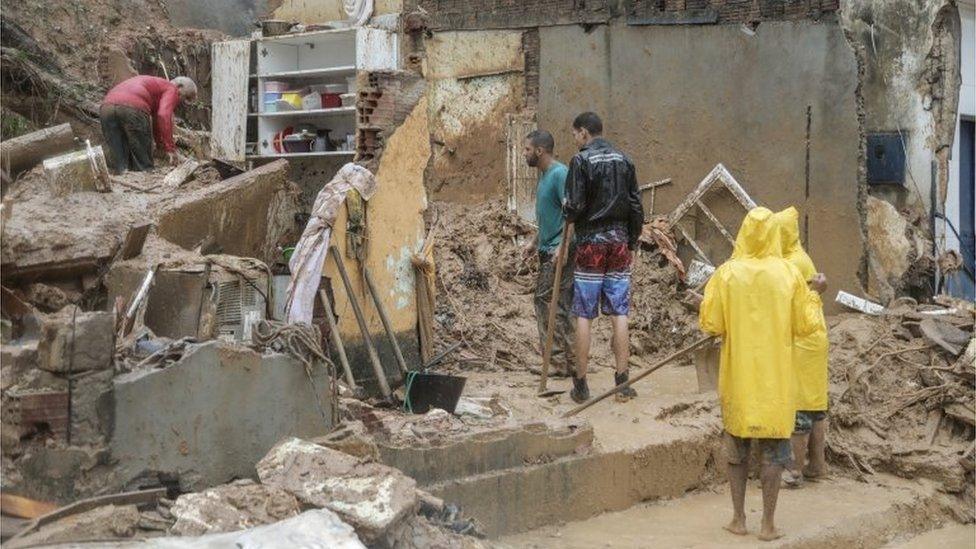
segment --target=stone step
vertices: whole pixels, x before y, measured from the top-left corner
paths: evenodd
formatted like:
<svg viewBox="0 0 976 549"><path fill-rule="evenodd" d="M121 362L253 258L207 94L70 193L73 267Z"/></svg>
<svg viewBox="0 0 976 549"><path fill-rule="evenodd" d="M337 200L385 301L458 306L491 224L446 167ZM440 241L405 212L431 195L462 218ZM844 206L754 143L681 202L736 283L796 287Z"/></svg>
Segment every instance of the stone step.
<svg viewBox="0 0 976 549"><path fill-rule="evenodd" d="M624 510L641 501L679 496L690 490L704 486L717 478L715 465L719 452L719 434L712 429L672 429L663 431L652 440L637 447L562 457L549 462L511 468L433 484L426 487L428 491L448 502L459 504L466 515L478 519L489 536L498 536L526 531L549 524L586 519L605 512Z"/></svg>
<svg viewBox="0 0 976 549"><path fill-rule="evenodd" d="M471 436L460 437L436 446L394 445L377 441L381 462L399 469L416 480L419 486L427 486L447 481L523 466L527 464L546 462L587 451L593 442L593 428L583 420L553 420L546 422L533 422L479 432Z"/></svg>
<svg viewBox="0 0 976 549"><path fill-rule="evenodd" d="M781 490L776 516L777 524L784 537L761 547L799 549L839 547L877 548L895 539L903 539L951 521L949 507L955 502L931 485L877 474L866 483L844 478L835 478L816 483L808 483L799 490ZM674 547L697 548L755 546L761 544L756 535L759 526L762 504L758 483L751 480L747 490L747 523L750 533L745 536L734 536L721 528L730 520L731 504L726 485L671 500L643 503L621 512L608 513L582 521L549 526L499 540L500 546L527 548L558 547L562 549L604 547Z"/></svg>

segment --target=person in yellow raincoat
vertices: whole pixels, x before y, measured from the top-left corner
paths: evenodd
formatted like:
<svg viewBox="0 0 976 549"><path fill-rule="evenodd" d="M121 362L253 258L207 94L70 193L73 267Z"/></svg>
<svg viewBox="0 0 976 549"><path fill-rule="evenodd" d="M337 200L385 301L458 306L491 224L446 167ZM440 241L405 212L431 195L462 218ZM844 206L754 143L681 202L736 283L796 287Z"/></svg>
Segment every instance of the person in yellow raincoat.
<svg viewBox="0 0 976 549"><path fill-rule="evenodd" d="M795 338L793 348L793 358L797 381L796 421L791 441L794 459L784 475L786 486L798 487L804 476L808 478L822 477L826 471L825 452L826 412L828 405L828 339L826 325L821 309L817 328L811 335ZM783 257L797 268L808 283L817 280L821 282L818 286L825 287L826 277L816 269L813 262L803 248L799 238L798 211L792 206L773 215L778 230Z"/></svg>
<svg viewBox="0 0 976 549"><path fill-rule="evenodd" d="M794 428L796 401L792 348L794 337L804 337L816 331L822 305L818 293L810 291L799 270L781 256L780 242L771 210L760 207L749 211L740 228L732 258L719 267L706 285L699 313L700 326L703 331L723 337L719 377L719 392L724 428L730 487L733 503L733 519L726 529L738 535L746 534L744 502L750 448L754 443L760 451L762 463L763 518L759 538L767 541L780 537L773 520L783 468L790 460L789 440Z"/></svg>

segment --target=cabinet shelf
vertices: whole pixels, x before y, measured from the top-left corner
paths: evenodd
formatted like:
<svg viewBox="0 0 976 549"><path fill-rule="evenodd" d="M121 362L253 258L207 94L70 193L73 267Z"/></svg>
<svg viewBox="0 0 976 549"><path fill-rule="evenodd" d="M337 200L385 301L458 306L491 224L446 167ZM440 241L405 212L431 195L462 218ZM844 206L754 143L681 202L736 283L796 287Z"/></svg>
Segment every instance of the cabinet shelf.
<svg viewBox="0 0 976 549"><path fill-rule="evenodd" d="M352 115L357 111L355 106L319 109L256 113L249 113L249 117L270 118L295 117L314 117L331 116Z"/></svg>
<svg viewBox="0 0 976 549"><path fill-rule="evenodd" d="M318 151L316 152L282 153L262 154L251 154L247 155L247 159L274 158L310 157L335 156L354 156L357 151Z"/></svg>
<svg viewBox="0 0 976 549"><path fill-rule="evenodd" d="M322 68L299 70L275 72L271 73L250 75L254 78L263 80L277 78L295 79L296 78L308 78L334 76L351 76L356 74L356 67L351 65L349 66L341 66Z"/></svg>

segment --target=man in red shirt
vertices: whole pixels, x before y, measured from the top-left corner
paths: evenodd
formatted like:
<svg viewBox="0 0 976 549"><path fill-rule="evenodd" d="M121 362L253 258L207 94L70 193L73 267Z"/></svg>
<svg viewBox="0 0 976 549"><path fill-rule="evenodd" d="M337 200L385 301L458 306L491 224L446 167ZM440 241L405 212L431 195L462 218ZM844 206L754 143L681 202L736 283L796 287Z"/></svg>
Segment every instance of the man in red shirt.
<svg viewBox="0 0 976 549"><path fill-rule="evenodd" d="M163 148L172 163L177 158L173 135L173 114L179 103L194 100L198 92L195 83L187 77L176 77L172 81L152 76L140 75L125 80L110 90L102 102L100 116L102 132L111 154L114 170L119 173L129 170L144 171L153 168L153 138Z"/></svg>

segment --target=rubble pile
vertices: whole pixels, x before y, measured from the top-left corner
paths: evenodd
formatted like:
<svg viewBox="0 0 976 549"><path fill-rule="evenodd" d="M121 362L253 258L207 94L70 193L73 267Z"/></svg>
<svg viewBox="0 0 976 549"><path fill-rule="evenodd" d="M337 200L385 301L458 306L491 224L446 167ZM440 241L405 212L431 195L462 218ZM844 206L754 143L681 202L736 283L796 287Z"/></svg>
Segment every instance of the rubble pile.
<svg viewBox="0 0 976 549"><path fill-rule="evenodd" d="M523 261L521 254L522 244L533 237L535 228L507 209L503 200L494 200L473 208L447 203L435 203L431 209L439 240L434 248L438 282L438 296L435 314L437 339L442 345L461 340L464 348L458 355L460 368L478 368L490 370L536 368L541 364L541 350L533 301L538 263L534 256ZM697 314L682 303L681 297L684 287L678 273L658 249L642 250L635 259L632 272L631 340L634 353L647 356L678 350L697 335ZM610 324L597 320L594 329L592 359L597 365L610 366Z"/></svg>
<svg viewBox="0 0 976 549"><path fill-rule="evenodd" d="M834 461L861 474L886 472L909 478L928 478L940 483L946 492L961 495L968 503L959 506L960 518L972 519L973 500L974 428L976 424L976 398L974 394L976 347L973 338L974 315L970 304L959 304L948 308L935 305L918 305L907 297L891 304L881 316L843 314L832 318L830 327L831 421L828 448Z"/></svg>
<svg viewBox="0 0 976 549"><path fill-rule="evenodd" d="M31 528L12 540L11 547L95 539L106 541L141 540L139 547L211 547L220 542L274 530L289 535L304 535L305 521L312 520L318 546L341 547L395 547L404 549L434 547L477 549L485 546L472 522L459 520L459 510L416 488L416 482L396 469L302 439L289 438L276 445L256 466L260 482L246 479L179 496L175 501L162 497L166 490L159 490L136 502L124 495L104 497L102 505L95 497L89 508ZM328 528L318 523L317 519L327 519Z"/></svg>

